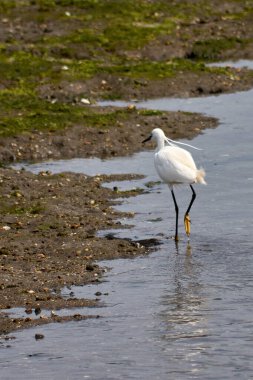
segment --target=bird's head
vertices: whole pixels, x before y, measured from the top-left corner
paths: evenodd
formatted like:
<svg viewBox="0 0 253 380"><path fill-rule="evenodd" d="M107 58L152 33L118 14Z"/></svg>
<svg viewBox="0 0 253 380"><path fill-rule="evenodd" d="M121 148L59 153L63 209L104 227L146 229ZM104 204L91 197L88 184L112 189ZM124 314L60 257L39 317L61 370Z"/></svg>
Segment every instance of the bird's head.
<svg viewBox="0 0 253 380"><path fill-rule="evenodd" d="M146 139L141 142L144 143L150 140L155 140L157 142L162 140L166 141L167 138L166 137L162 129L158 128L154 128L156 129L153 129L151 133Z"/></svg>
<svg viewBox="0 0 253 380"><path fill-rule="evenodd" d="M159 149L163 147L165 145L174 146L181 145L185 146L190 147L197 150L203 150L192 145L178 141L175 141L167 137L166 136L163 131L163 130L159 128L154 128L151 133L146 139L141 142L144 143L150 140L155 140Z"/></svg>

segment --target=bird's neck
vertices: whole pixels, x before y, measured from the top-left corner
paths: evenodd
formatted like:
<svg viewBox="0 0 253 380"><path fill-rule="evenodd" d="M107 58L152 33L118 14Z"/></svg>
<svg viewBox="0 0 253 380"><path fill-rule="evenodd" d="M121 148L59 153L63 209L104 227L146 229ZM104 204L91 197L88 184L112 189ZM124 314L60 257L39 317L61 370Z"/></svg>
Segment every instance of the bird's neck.
<svg viewBox="0 0 253 380"><path fill-rule="evenodd" d="M156 151L160 151L165 145L165 143L164 138L160 137L162 138L158 138L157 141L157 146Z"/></svg>

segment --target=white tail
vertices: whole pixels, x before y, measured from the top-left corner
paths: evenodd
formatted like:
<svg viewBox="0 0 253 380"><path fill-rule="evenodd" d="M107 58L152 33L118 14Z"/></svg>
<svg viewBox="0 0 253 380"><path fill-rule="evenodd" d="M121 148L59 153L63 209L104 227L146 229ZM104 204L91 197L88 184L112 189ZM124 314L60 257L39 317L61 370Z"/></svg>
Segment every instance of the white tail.
<svg viewBox="0 0 253 380"><path fill-rule="evenodd" d="M206 174L204 169L203 168L199 168L201 169L197 170L197 174L196 181L197 183L206 184L207 184L204 178Z"/></svg>

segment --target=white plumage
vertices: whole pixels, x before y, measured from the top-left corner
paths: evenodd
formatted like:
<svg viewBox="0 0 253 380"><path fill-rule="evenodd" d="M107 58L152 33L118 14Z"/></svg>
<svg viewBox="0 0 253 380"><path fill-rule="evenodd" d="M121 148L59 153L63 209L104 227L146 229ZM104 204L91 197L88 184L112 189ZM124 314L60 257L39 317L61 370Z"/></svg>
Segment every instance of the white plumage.
<svg viewBox="0 0 253 380"><path fill-rule="evenodd" d="M186 232L189 237L190 233L190 222L189 211L196 197L196 194L191 184L197 183L206 184L204 177L205 177L205 171L197 168L190 152L182 148L175 145L176 144L182 144L197 149L191 145L173 141L165 136L164 132L160 128L156 128L152 132L150 136L142 142L150 140L155 140L157 144L157 148L154 157L154 163L158 174L163 181L168 184L171 190L176 212L176 227L175 240L178 241L178 208L173 189L174 185L185 184L190 185L192 192L192 198L188 208L185 214L184 220Z"/></svg>

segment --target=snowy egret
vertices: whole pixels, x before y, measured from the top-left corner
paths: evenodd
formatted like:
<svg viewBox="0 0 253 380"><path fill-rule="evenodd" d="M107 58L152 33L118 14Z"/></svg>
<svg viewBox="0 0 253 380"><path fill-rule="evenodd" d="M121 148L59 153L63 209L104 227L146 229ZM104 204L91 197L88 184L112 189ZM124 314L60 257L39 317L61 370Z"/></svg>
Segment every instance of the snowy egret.
<svg viewBox="0 0 253 380"><path fill-rule="evenodd" d="M190 152L176 145L176 144L185 145L195 149L199 149L188 144L174 141L166 137L162 129L158 128L154 128L150 136L143 141L144 143L150 140L156 140L157 147L154 158L155 167L160 178L169 186L172 196L175 208L176 216L175 241L179 241L178 234L178 218L179 210L174 192L174 186L184 184L186 184L190 186L192 193L192 197L190 203L184 216L184 222L186 234L190 237L190 218L189 213L196 196L196 194L192 184L197 183L206 184L204 177L205 177L205 172L203 168L197 169L197 168Z"/></svg>

